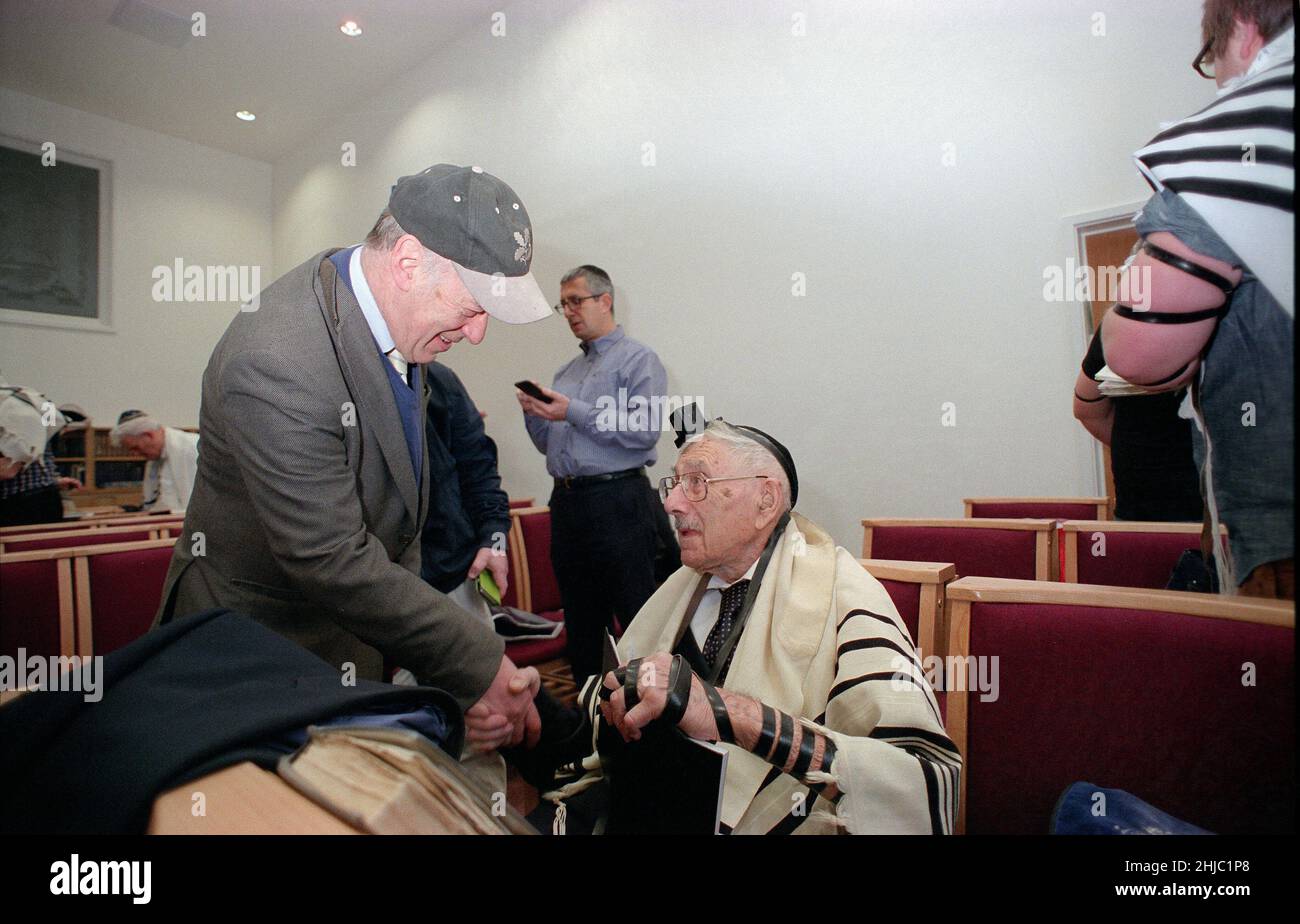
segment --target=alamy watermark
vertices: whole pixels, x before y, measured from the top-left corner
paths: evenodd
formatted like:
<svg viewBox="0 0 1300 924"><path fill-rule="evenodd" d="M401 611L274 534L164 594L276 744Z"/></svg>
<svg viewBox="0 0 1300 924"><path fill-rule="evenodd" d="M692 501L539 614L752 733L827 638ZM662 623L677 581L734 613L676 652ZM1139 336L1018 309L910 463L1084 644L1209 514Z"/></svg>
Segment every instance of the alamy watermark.
<svg viewBox="0 0 1300 924"><path fill-rule="evenodd" d="M1150 310L1151 270L1150 265L1108 266L1094 268L1089 265L1078 265L1073 258L1068 258L1063 266L1051 265L1043 270L1043 297L1045 301L1107 304L1122 303L1140 311Z"/></svg>
<svg viewBox="0 0 1300 924"><path fill-rule="evenodd" d="M999 698L999 656L963 656L951 655L943 658L933 655L928 655L919 660L924 679L935 692L964 692L979 693L981 702L993 702ZM894 672L890 683L895 690L903 690L915 687L917 680L915 672L917 662L899 655L894 657L891 666Z"/></svg>
<svg viewBox="0 0 1300 924"><path fill-rule="evenodd" d="M73 853L68 861L56 861L51 866L50 893L56 895L130 895L134 904L148 904L151 899L151 861L103 861L81 860L78 854Z"/></svg>
<svg viewBox="0 0 1300 924"><path fill-rule="evenodd" d="M220 302L239 301L241 311L258 311L261 286L260 265L213 265L187 264L178 256L171 265L158 265L153 268L151 276L154 281L151 293L154 302Z"/></svg>
<svg viewBox="0 0 1300 924"><path fill-rule="evenodd" d="M673 429L671 415L680 409L694 405L697 409L703 406L703 398L699 396L681 396L629 394L628 389L620 388L617 395L600 395L595 402L597 417L595 423L596 429L601 432L636 432L669 431Z"/></svg>
<svg viewBox="0 0 1300 924"><path fill-rule="evenodd" d="M25 691L80 692L84 694L84 701L90 703L102 700L103 656L28 656L25 648L19 647L16 656L6 655L0 656L0 692L19 690Z"/></svg>

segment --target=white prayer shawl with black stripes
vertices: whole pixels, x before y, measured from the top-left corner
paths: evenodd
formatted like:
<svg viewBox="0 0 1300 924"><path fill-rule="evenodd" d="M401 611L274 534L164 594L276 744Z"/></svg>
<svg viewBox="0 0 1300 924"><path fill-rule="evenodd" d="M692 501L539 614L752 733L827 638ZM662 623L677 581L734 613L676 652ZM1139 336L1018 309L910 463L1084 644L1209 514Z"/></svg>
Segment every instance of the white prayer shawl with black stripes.
<svg viewBox="0 0 1300 924"><path fill-rule="evenodd" d="M1243 77L1224 88L1215 103L1167 128L1134 155L1139 169L1156 190L1167 188L1181 196L1232 249L1286 311L1294 318L1294 30L1292 26L1261 49Z"/></svg>
<svg viewBox="0 0 1300 924"><path fill-rule="evenodd" d="M721 818L736 833L951 833L958 806L960 757L943 728L933 693L925 680L911 639L884 587L820 528L794 513L767 568L723 685L727 690L753 697L830 734L838 750L829 774L844 794L837 804L809 796L808 786L750 753L730 744ZM674 574L642 608L619 644L620 661L672 651L690 619L686 611L701 574L685 567ZM580 699L595 713L595 679L585 685ZM594 754L585 761L589 782L599 774L599 758ZM827 779L811 773L808 783Z"/></svg>

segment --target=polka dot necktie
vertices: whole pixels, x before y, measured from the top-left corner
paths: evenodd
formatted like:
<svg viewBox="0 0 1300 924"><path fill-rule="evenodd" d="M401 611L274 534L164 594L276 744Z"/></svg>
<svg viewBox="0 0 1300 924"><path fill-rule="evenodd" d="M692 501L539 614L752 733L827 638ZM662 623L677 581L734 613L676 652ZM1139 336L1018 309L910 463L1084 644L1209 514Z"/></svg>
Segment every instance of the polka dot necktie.
<svg viewBox="0 0 1300 924"><path fill-rule="evenodd" d="M713 668L724 644L730 635L735 622L740 612L750 580L744 579L721 591L721 600L718 618L705 640L702 653L709 666ZM735 650L734 646L728 658L728 663Z"/></svg>

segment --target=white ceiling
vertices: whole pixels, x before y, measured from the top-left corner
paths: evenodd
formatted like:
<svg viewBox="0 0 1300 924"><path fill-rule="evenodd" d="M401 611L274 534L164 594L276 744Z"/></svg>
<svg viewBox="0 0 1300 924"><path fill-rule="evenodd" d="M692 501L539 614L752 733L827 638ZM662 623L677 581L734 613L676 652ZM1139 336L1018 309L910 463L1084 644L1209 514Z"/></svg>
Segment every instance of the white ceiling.
<svg viewBox="0 0 1300 924"><path fill-rule="evenodd" d="M170 34L185 44L174 48L109 23L122 0L0 0L0 86L120 121L265 161L274 161L320 124L329 109L352 109L404 70L411 68L471 28L490 29L492 13L502 8L504 0L142 0L145 5L177 16ZM188 37L192 14L197 8L206 15L206 37ZM346 19L356 20L365 30L360 38L346 38L337 27ZM233 113L246 108L257 114L256 122L240 122Z"/></svg>

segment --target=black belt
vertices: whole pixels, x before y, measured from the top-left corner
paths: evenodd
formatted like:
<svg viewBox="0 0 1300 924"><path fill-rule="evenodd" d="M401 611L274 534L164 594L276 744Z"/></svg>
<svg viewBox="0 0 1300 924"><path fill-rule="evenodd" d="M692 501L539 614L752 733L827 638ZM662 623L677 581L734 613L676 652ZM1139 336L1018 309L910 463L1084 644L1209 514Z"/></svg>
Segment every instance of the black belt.
<svg viewBox="0 0 1300 924"><path fill-rule="evenodd" d="M572 476L554 479L555 488L562 488L570 490L598 483L607 482L636 476L644 474L644 467L630 469L616 472L585 476Z"/></svg>

